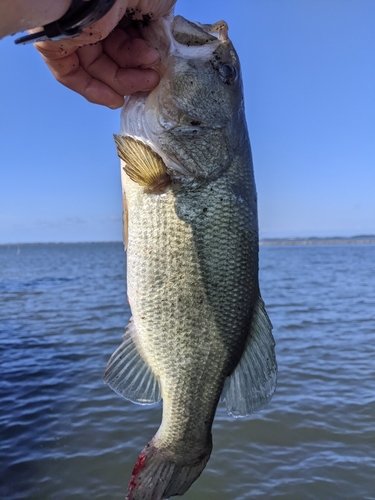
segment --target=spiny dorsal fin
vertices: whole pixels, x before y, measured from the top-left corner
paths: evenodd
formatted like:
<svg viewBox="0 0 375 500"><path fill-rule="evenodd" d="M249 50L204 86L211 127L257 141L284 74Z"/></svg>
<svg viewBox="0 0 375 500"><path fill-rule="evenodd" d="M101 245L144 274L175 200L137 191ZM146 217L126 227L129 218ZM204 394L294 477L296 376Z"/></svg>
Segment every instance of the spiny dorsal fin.
<svg viewBox="0 0 375 500"><path fill-rule="evenodd" d="M161 157L148 146L142 142L127 136L114 135L115 142L117 147L118 155L125 163L124 169L127 175L136 183L147 188L147 192L155 194L163 193L171 183L171 179L167 172L165 164Z"/></svg>

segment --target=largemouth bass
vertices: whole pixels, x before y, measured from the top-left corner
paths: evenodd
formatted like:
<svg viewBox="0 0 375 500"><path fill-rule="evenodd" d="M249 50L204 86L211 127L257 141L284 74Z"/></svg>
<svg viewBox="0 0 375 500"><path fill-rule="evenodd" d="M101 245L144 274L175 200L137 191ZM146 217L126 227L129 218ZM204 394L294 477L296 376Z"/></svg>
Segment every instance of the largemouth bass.
<svg viewBox="0 0 375 500"><path fill-rule="evenodd" d="M143 31L144 38L161 51L160 84L151 93L134 95L128 98L122 112L121 134L115 137L121 164L124 204L124 232L127 251L127 285L132 317L126 329L122 343L109 360L104 379L111 388L131 401L149 405L163 399L163 418L158 431L141 453L134 468L128 490L127 500L160 500L185 493L202 472L210 456L212 445L211 428L220 396L225 402L229 415L242 416L264 408L275 390L277 369L271 323L266 313L258 286L258 229L256 196L251 153L246 124L240 66L237 54L228 36L228 26L222 21L210 26L190 22L179 16L171 16L151 23Z"/></svg>

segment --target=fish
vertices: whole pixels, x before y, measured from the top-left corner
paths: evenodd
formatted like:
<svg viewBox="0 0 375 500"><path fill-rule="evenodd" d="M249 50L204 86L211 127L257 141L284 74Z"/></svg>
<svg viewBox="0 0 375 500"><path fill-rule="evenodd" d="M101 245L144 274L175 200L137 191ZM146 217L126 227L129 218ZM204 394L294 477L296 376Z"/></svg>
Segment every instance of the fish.
<svg viewBox="0 0 375 500"><path fill-rule="evenodd" d="M272 326L261 297L258 279L258 233L257 200L251 150L246 123L240 61L229 36L227 23L223 20L208 26L171 14L142 27L142 37L161 52L161 61L157 67L161 77L159 85L150 93L140 93L127 97L121 115L121 129L115 140L121 162L124 214L124 239L127 255L127 293L132 315L120 346L110 358L103 379L116 392L131 401L146 405L162 401L163 408L161 425L155 435L141 452L132 472L126 500L161 500L184 494L204 470L212 451L212 425L219 401L224 401L229 414L235 417L248 415L265 407L274 393L277 379L277 366Z"/></svg>

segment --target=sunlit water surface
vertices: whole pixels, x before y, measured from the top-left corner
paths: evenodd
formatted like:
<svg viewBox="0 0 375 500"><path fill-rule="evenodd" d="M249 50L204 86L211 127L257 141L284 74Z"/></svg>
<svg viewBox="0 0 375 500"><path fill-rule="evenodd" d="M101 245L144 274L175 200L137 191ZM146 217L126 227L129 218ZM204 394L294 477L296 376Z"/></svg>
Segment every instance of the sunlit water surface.
<svg viewBox="0 0 375 500"><path fill-rule="evenodd" d="M24 499L47 500L88 499L123 500L130 474L139 452L156 431L161 417L161 408L140 407L125 401L102 383L102 375L108 358L118 345L129 316L125 285L125 259L122 244L5 245L0 248L0 348L1 352L0 409L1 448L0 459L0 498L9 500ZM278 389L268 408L259 414L238 421L228 417L223 407L218 408L213 431L214 449L206 471L184 496L185 500L312 499L375 499L375 245L260 247L261 289L274 327L279 368Z"/></svg>

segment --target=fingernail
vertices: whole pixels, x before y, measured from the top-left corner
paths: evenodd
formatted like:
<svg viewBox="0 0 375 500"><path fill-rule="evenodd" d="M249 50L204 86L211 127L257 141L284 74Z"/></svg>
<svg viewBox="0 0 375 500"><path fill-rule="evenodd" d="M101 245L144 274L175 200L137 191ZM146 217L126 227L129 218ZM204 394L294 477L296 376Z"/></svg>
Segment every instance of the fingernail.
<svg viewBox="0 0 375 500"><path fill-rule="evenodd" d="M141 65L143 66L141 67L146 68L154 65L160 61L160 55L159 51L154 48L149 46L147 54L147 55L148 56L143 58L147 60L147 62Z"/></svg>

